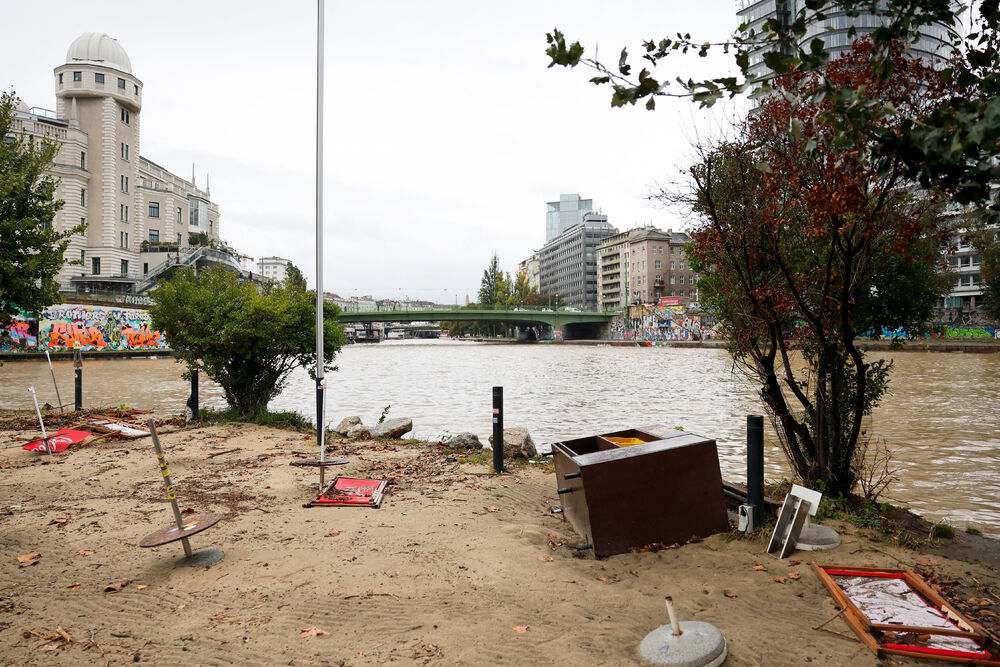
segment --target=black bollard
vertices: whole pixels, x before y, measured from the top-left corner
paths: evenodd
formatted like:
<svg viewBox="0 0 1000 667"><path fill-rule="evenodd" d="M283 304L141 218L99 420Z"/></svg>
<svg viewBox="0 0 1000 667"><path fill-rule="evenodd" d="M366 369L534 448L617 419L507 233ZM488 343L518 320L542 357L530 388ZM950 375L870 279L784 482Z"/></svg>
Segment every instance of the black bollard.
<svg viewBox="0 0 1000 667"><path fill-rule="evenodd" d="M199 374L198 370L191 370L191 398L192 420L198 420L199 416Z"/></svg>
<svg viewBox="0 0 1000 667"><path fill-rule="evenodd" d="M763 439L763 415L747 415L747 502L754 507L754 523L759 526L764 524L764 462Z"/></svg>
<svg viewBox="0 0 1000 667"><path fill-rule="evenodd" d="M503 400L503 387L494 386L493 392L493 466L496 473L503 473L503 452L504 448L503 429L503 416L502 412Z"/></svg>
<svg viewBox="0 0 1000 667"><path fill-rule="evenodd" d="M74 402L76 411L82 411L82 368L75 368L75 398Z"/></svg>

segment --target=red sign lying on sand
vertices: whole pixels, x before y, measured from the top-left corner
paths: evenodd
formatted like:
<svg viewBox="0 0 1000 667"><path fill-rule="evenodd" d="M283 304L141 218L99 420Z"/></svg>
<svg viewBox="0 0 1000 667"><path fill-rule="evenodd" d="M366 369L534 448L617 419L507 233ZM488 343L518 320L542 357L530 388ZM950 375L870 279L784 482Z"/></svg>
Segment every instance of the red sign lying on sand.
<svg viewBox="0 0 1000 667"><path fill-rule="evenodd" d="M36 440L22 447L27 451L54 452L60 452L68 448L71 444L75 444L81 442L92 434L88 432L66 429L62 429L47 438L48 444L48 449L44 440Z"/></svg>
<svg viewBox="0 0 1000 667"><path fill-rule="evenodd" d="M312 501L307 506L358 506L379 507L387 480L378 480L338 477Z"/></svg>

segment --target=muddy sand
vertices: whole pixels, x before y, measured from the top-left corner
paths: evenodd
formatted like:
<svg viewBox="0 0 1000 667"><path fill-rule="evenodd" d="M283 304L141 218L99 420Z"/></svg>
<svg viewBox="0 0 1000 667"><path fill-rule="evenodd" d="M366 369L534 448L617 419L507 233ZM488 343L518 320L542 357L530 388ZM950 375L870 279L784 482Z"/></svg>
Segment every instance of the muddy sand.
<svg viewBox="0 0 1000 667"><path fill-rule="evenodd" d="M559 505L552 468L530 465L503 476L491 475L487 463L450 462L439 443L385 442L335 443L334 455L350 459L334 473L390 480L381 508L302 508L317 490L318 471L288 465L297 457L315 455L314 440L298 433L245 425L198 427L164 423L161 438L182 509L223 514L220 524L191 538L193 549L222 548L225 559L207 568L177 567L183 553L180 543L142 550L138 540L173 521L149 437L134 441L105 439L50 456L25 452L20 447L36 432L28 419L8 419L0 436L0 662L5 665L114 663L348 665L397 664L637 665L637 645L648 632L667 622L663 596L672 595L681 618L711 622L728 638L729 665L835 665L922 664L906 658L879 660L854 637L808 562L914 568L947 584L979 621L989 622L1000 608L996 541L984 540L975 551L908 549L870 540L852 525L834 522L844 540L838 549L818 555L801 552L780 563L764 553L765 540L722 535L658 552L632 553L596 560L573 549L581 542L569 524L549 510Z"/></svg>

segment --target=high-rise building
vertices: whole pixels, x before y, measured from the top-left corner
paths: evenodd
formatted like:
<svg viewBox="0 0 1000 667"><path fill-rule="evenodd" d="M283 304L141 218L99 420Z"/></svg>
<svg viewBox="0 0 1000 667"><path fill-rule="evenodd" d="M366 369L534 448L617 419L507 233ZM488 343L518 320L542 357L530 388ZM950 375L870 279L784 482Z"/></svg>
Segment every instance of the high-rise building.
<svg viewBox="0 0 1000 667"><path fill-rule="evenodd" d="M219 206L211 201L207 178L204 190L196 185L193 172L190 181L176 175L139 154L143 82L133 74L130 59L118 42L107 34L85 33L71 43L63 64L55 68L56 109L29 108L22 103L15 112L13 132L56 142L59 150L48 173L60 181L55 196L65 202L52 224L60 232L86 222L86 231L71 238L65 256L67 262L56 276L64 292L102 291L137 294L154 286L157 273L168 264L205 265L221 262L239 270L238 260L219 246L220 219Z"/></svg>
<svg viewBox="0 0 1000 667"><path fill-rule="evenodd" d="M861 7L857 7L858 16L850 17L840 6L825 9L825 20L811 22L807 27L806 33L799 44L807 48L815 37L823 40L824 48L831 60L837 58L848 49L856 38L873 32L883 25L885 19ZM752 31L759 35L765 23L773 18L786 27L790 26L802 6L801 0L737 0L737 13L742 23L746 25L746 33ZM909 46L907 52L915 57L943 57L948 54L946 50L950 29L940 23L921 27L919 40ZM754 76L766 75L768 71L763 59L767 50L762 48L750 53L750 74ZM856 31L853 37L849 33L852 26Z"/></svg>
<svg viewBox="0 0 1000 667"><path fill-rule="evenodd" d="M676 296L685 304L697 299L697 275L692 271L684 253L684 246L692 240L685 232L661 231L654 227L640 227L609 237L597 247L598 265L598 308L607 311L624 310L628 305L656 303L661 297Z"/></svg>
<svg viewBox="0 0 1000 667"><path fill-rule="evenodd" d="M606 215L588 213L583 218L582 222L571 227L546 244L539 252L540 276L540 291L552 295L558 294L563 305L584 310L594 310L597 306L597 259L596 248L604 239L617 233L617 229L608 223Z"/></svg>
<svg viewBox="0 0 1000 667"><path fill-rule="evenodd" d="M582 223L586 214L593 212L593 200L589 199L584 200L580 198L579 194L562 194L559 201L546 203L546 243L554 239L572 226Z"/></svg>

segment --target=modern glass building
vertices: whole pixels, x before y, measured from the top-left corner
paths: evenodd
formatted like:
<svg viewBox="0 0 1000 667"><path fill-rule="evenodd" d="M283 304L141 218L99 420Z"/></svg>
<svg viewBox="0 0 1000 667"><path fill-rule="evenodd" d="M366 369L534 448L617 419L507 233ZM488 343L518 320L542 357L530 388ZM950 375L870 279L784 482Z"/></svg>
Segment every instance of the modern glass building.
<svg viewBox="0 0 1000 667"><path fill-rule="evenodd" d="M579 194L562 194L559 201L546 203L546 233L545 242L548 243L573 226L582 223L586 214L593 212L593 199L582 200Z"/></svg>

